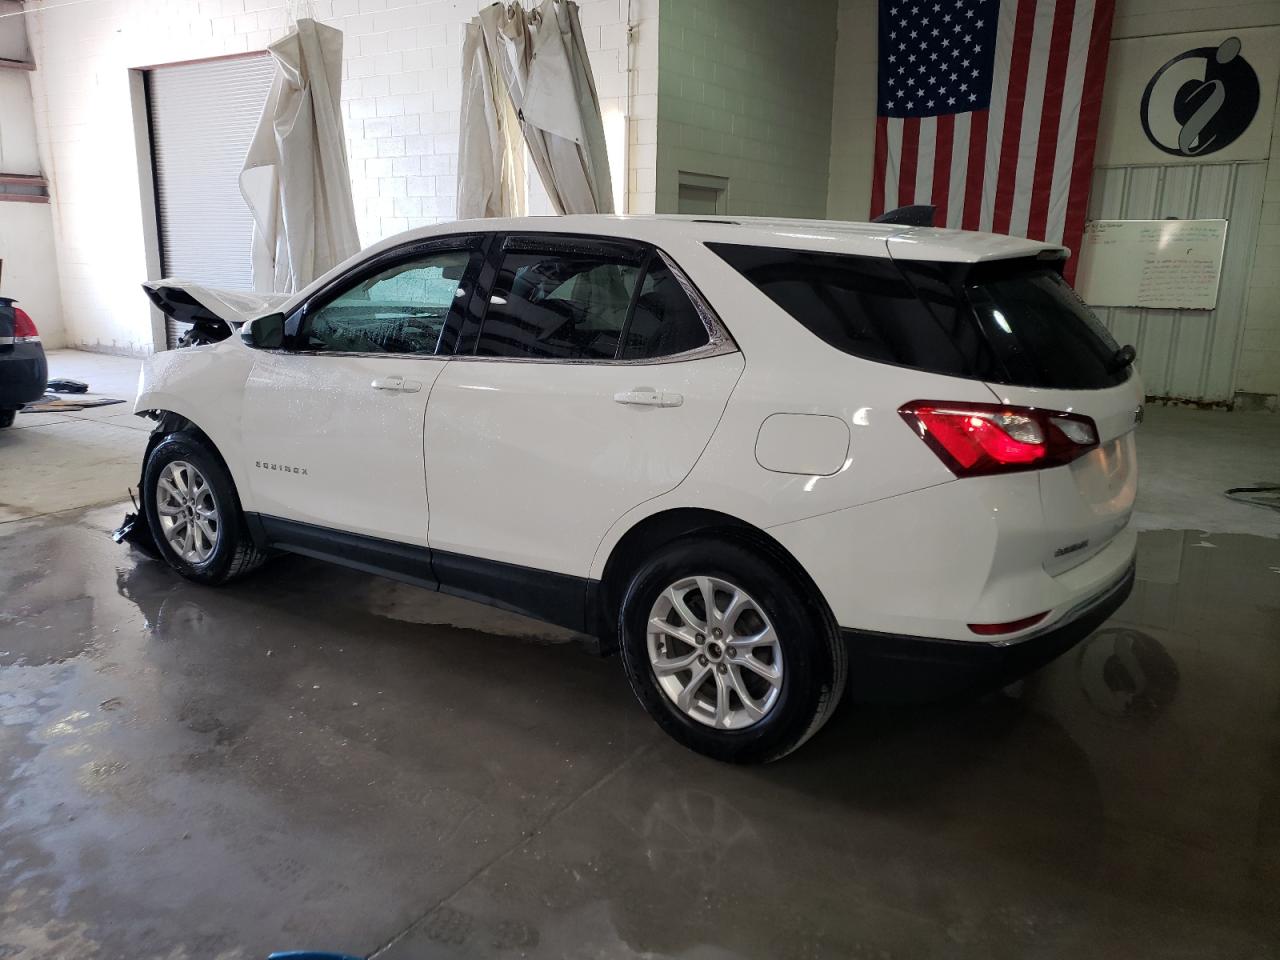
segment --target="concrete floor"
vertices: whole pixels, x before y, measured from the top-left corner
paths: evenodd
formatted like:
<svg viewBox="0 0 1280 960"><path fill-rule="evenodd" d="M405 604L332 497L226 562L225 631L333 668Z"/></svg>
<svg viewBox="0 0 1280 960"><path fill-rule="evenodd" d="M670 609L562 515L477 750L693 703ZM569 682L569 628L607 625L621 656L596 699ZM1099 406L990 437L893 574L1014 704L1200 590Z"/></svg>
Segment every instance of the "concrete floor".
<svg viewBox="0 0 1280 960"><path fill-rule="evenodd" d="M1276 513L1220 499L1222 487L1280 477L1280 418L1155 409L1143 427L1140 580L1132 600L1084 645L1004 694L952 709L846 707L800 754L764 769L711 764L668 741L633 701L619 667L561 632L484 608L299 558L282 558L232 589L198 589L107 538L145 437L117 407L0 432L0 811L0 958L248 958L304 945L388 958L555 957L813 957L1260 958L1280 955L1280 529ZM134 363L55 352L51 366L121 396L133 387Z"/></svg>

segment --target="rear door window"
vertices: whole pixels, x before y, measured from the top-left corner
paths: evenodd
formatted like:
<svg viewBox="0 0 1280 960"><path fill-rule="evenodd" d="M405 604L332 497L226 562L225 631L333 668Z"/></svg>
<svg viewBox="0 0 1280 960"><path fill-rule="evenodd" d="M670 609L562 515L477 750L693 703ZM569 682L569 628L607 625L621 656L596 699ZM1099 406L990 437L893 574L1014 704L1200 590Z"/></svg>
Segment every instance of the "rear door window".
<svg viewBox="0 0 1280 960"><path fill-rule="evenodd" d="M511 250L504 253L474 352L481 356L570 360L604 360L616 357L641 265L604 254Z"/></svg>
<svg viewBox="0 0 1280 960"><path fill-rule="evenodd" d="M709 334L701 316L676 277L656 253L650 258L631 318L625 331L623 344L619 354L620 359L629 360L653 359L681 354L706 345L709 341Z"/></svg>
<svg viewBox="0 0 1280 960"><path fill-rule="evenodd" d="M709 343L709 329L673 269L659 252L647 247L569 239L542 241L534 237L516 236L506 240L475 340L464 332L464 352L498 358L609 362L617 360L640 361L676 357Z"/></svg>

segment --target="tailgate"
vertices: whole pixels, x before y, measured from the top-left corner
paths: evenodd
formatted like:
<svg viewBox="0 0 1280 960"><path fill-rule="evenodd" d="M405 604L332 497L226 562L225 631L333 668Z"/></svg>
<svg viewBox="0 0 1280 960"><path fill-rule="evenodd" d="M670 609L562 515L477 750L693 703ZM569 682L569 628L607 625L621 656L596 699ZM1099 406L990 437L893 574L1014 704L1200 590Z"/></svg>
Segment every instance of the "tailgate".
<svg viewBox="0 0 1280 960"><path fill-rule="evenodd" d="M1136 496L1137 472L1134 431L1143 399L1140 377L1135 373L1124 383L1107 389L1059 391L994 384L988 385L1002 402L1045 409L1077 413L1090 417L1098 428L1099 446L1067 465L1037 471L1045 526L1042 562L1047 573L1058 574L1080 564L1098 552L1128 525Z"/></svg>
<svg viewBox="0 0 1280 960"><path fill-rule="evenodd" d="M1133 353L1120 347L1090 309L1078 298L1053 265L1024 260L982 263L972 269L965 281L967 299L999 362L1002 382L987 382L1001 402L1088 416L1098 431L1098 447L1066 465L1038 471L1045 527L1042 560L1045 570L1055 575L1083 562L1099 551L1130 523L1137 483L1134 431L1143 400L1142 380L1132 366Z"/></svg>

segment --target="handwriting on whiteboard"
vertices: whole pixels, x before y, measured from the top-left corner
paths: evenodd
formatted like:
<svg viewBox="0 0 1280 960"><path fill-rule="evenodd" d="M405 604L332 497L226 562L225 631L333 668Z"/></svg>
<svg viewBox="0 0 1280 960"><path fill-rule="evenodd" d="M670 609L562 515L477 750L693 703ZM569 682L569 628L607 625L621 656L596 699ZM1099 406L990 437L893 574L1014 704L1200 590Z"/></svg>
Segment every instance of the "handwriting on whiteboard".
<svg viewBox="0 0 1280 960"><path fill-rule="evenodd" d="M1091 305L1210 310L1215 308L1221 273L1227 221L1219 220L1189 220L1093 221L1086 226L1082 247L1079 283L1080 295Z"/></svg>

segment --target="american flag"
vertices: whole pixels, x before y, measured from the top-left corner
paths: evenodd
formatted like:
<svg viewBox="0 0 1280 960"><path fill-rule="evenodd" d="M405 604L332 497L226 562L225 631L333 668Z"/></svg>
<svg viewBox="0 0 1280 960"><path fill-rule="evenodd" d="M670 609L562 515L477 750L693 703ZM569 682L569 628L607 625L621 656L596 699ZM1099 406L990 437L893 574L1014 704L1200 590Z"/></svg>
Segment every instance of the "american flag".
<svg viewBox="0 0 1280 960"><path fill-rule="evenodd" d="M1078 252L1083 227L1115 0L881 0L879 11L878 106L871 216L906 204L934 204L936 225L1017 235L1061 243Z"/></svg>

